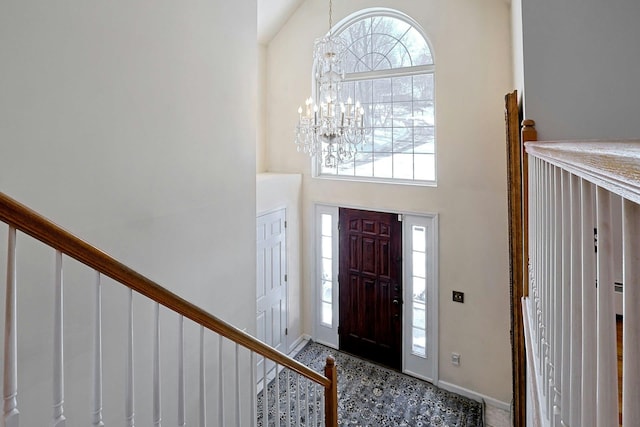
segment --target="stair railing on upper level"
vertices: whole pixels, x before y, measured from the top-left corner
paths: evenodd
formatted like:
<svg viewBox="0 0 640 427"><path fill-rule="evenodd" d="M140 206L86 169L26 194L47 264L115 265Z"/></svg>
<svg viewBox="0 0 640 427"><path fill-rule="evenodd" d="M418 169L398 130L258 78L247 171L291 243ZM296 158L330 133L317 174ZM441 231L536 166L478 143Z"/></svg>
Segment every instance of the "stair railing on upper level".
<svg viewBox="0 0 640 427"><path fill-rule="evenodd" d="M527 352L528 389L531 393L528 425L557 426L617 426L621 421L624 426L636 426L640 416L640 141L588 141L584 142L526 142L528 171L524 178L528 183L528 250L528 289L522 302ZM619 404L618 382L620 362L617 355L615 295L614 283L623 277L622 398Z"/></svg>
<svg viewBox="0 0 640 427"><path fill-rule="evenodd" d="M128 288L127 337L126 389L124 401L126 426L135 426L133 319L133 296L135 292L155 302L152 359L153 381L153 425L159 426L162 418L160 391L161 378L159 340L160 334L159 311L160 304L179 315L178 338L178 426L186 425L184 330L184 318L189 319L200 326L198 425L207 426L207 411L204 338L206 328L219 335L219 359L223 358L222 347L223 338L235 343L235 381L236 402L234 419L235 425L279 425L283 417L286 425L312 425L337 426L337 384L336 365L331 357L327 358L324 376L194 305L126 266L4 194L0 192L0 220L8 224L7 283L6 292L3 394L4 402L2 425L8 427L19 427L18 387L17 302L16 245L17 231L24 233L56 250L53 371L53 411L52 426L64 426L66 422L64 410L63 288L62 263L63 256L68 256L95 270L94 330L92 388L92 407L90 415L92 426L103 426L102 401L102 303L101 276L106 276ZM251 398L252 415L242 414L239 403L240 395L238 351L241 346L250 352ZM256 359L260 356L272 361L274 367L270 377L264 362L262 376L262 408L256 408L258 398L256 387ZM220 379L219 411L216 425L225 425L222 383ZM281 378L290 399L269 403L269 399L279 399ZM288 393L291 382L296 383L295 399ZM223 361L219 360L219 376L223 375Z"/></svg>

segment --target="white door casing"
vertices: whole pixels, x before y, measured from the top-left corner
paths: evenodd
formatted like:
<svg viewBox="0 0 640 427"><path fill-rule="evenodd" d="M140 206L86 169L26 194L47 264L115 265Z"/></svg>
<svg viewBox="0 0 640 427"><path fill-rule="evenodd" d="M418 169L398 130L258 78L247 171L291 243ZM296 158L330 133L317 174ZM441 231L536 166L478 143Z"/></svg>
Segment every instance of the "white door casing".
<svg viewBox="0 0 640 427"><path fill-rule="evenodd" d="M258 216L257 221L257 278L256 282L257 302L257 338L278 350L286 353L287 347L287 306L286 259L286 209L282 209ZM259 376L263 371L263 360L259 358L257 364Z"/></svg>
<svg viewBox="0 0 640 427"><path fill-rule="evenodd" d="M402 215L403 227L403 363L402 372L427 380L437 385L438 381L438 246L438 214L426 214L394 212ZM338 250L338 206L319 204L315 204L315 256L314 291L312 295L315 313L314 320L314 340L334 348L338 348L338 284L337 276L339 255ZM425 294L414 303L414 284L416 293L421 294L417 284L420 279ZM423 337L417 337L418 344L413 330L418 328L424 331ZM327 282L331 282L331 298L326 298ZM415 320L415 315L421 312L422 319ZM327 311L327 301L332 301L331 308ZM414 234L414 226L422 231ZM368 209L355 206L354 209ZM421 235L421 241L414 240ZM331 275L325 274L331 270Z"/></svg>

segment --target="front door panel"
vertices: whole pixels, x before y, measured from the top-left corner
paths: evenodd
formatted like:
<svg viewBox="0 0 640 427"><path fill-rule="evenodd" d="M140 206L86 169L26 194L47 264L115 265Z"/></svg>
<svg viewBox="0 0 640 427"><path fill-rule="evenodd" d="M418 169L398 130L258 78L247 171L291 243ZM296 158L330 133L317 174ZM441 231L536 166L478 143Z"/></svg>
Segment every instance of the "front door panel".
<svg viewBox="0 0 640 427"><path fill-rule="evenodd" d="M341 208L339 214L340 236L339 287L339 343L340 349L386 365L396 369L401 369L402 352L402 319L401 240L402 230L396 214L383 213Z"/></svg>

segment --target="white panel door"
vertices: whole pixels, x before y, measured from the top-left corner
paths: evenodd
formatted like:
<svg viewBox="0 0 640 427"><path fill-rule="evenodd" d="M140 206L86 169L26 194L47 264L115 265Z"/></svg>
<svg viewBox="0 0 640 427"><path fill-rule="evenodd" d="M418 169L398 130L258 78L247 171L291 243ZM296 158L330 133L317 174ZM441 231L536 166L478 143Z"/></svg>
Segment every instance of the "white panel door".
<svg viewBox="0 0 640 427"><path fill-rule="evenodd" d="M286 338L287 318L286 254L286 232L285 223L286 213L285 208L277 211L262 215L257 218L257 330L258 338L278 350L286 352L287 346ZM264 371L263 361L260 357L257 363L259 379ZM272 366L267 366L267 370L271 370Z"/></svg>

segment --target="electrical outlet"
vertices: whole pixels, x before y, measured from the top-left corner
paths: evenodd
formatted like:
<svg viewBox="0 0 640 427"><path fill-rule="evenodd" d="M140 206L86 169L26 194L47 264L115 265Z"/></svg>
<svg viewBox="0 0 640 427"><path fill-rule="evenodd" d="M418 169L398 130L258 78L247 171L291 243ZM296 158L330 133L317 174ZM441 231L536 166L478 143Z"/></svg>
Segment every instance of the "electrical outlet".
<svg viewBox="0 0 640 427"><path fill-rule="evenodd" d="M461 358L460 354L456 353L452 353L451 356L451 361L452 365L456 366L460 366L460 358Z"/></svg>
<svg viewBox="0 0 640 427"><path fill-rule="evenodd" d="M453 291L452 300L455 302L464 303L464 293L459 291Z"/></svg>

